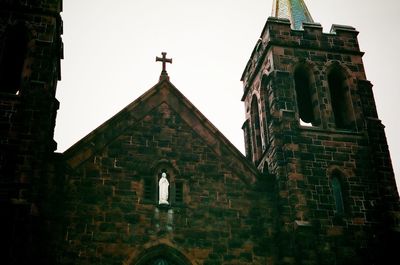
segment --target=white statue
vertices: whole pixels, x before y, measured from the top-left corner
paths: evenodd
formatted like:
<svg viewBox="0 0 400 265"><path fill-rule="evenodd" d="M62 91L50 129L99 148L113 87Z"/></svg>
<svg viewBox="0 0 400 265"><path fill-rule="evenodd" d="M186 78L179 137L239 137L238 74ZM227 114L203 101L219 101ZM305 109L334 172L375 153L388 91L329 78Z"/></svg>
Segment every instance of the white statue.
<svg viewBox="0 0 400 265"><path fill-rule="evenodd" d="M163 172L159 181L159 204L169 204L168 199L168 195L169 183L166 177L168 175L164 172Z"/></svg>

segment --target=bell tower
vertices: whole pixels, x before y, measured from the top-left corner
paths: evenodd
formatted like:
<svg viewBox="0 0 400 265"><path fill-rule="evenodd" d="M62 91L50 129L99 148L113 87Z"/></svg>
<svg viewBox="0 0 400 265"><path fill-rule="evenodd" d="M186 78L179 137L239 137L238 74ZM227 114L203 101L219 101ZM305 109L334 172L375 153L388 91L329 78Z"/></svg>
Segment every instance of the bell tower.
<svg viewBox="0 0 400 265"><path fill-rule="evenodd" d="M364 53L359 49L356 29L350 26L333 25L329 33L324 33L320 24L314 22L303 0L275 0L271 17L269 17L242 75L244 90L242 100L245 104L246 118L243 128L245 137L246 155L266 176L274 176L270 183L276 193L279 215L278 239L280 264L383 264L396 254L394 247L399 244L399 199L383 124L377 114L371 82L366 79L362 58Z"/></svg>
<svg viewBox="0 0 400 265"><path fill-rule="evenodd" d="M0 181L0 206L2 210L2 228L1 232L5 254L2 258L3 264L51 263L43 253L43 243L48 235L42 225L47 222L45 215L45 202L49 200L50 192L43 187L51 181L48 173L52 166L56 144L53 139L56 114L59 104L55 97L57 82L61 78L60 71L60 61L62 57L62 20L60 14L62 10L62 0L18 0L14 1L0 0Z"/></svg>

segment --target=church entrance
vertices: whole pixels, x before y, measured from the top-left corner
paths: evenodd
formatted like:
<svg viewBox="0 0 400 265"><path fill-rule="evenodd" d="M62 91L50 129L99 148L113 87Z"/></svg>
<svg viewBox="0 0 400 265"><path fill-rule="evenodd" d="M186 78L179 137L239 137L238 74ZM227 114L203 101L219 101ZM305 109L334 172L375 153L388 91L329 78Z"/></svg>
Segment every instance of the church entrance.
<svg viewBox="0 0 400 265"><path fill-rule="evenodd" d="M159 245L146 250L139 256L139 257L130 264L135 265L192 265L185 255L184 255L176 249L165 245Z"/></svg>
<svg viewBox="0 0 400 265"><path fill-rule="evenodd" d="M151 261L148 263L146 264L151 265L177 265L179 264L172 262L174 261L168 260L168 259L164 257L160 257L160 258L155 259Z"/></svg>

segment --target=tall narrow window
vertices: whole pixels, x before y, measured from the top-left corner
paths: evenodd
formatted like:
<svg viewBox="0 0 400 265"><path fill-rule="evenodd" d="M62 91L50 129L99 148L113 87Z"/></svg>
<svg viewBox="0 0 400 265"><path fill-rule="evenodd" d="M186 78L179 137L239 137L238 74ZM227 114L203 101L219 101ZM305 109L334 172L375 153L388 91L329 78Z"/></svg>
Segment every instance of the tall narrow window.
<svg viewBox="0 0 400 265"><path fill-rule="evenodd" d="M183 203L183 182L178 181L178 182L175 183L175 202L179 204L182 203Z"/></svg>
<svg viewBox="0 0 400 265"><path fill-rule="evenodd" d="M331 103L334 117L336 128L343 129L352 129L354 122L354 115L352 109L352 102L350 92L346 84L346 78L341 68L337 66L332 68L328 75L329 88L331 99Z"/></svg>
<svg viewBox="0 0 400 265"><path fill-rule="evenodd" d="M303 123L307 124L316 125L316 119L312 102L311 84L310 73L308 69L304 66L300 66L295 70L294 75L297 103L300 119Z"/></svg>
<svg viewBox="0 0 400 265"><path fill-rule="evenodd" d="M155 183L153 179L154 178L147 178L145 179L144 180L144 186L143 195L145 200L149 201L153 201L154 199Z"/></svg>
<svg viewBox="0 0 400 265"><path fill-rule="evenodd" d="M342 186L339 179L340 178L336 175L339 173L335 172L331 180L331 186L335 204L336 212L337 214L342 215L344 214L344 204L343 199Z"/></svg>
<svg viewBox="0 0 400 265"><path fill-rule="evenodd" d="M242 127L243 131L244 131L245 145L245 150L247 158L249 158L251 161L252 159L252 151L251 136L249 124L249 120L246 120Z"/></svg>
<svg viewBox="0 0 400 265"><path fill-rule="evenodd" d="M261 157L262 151L261 140L260 125L259 110L257 97L254 95L252 99L251 106L251 121L250 119L251 125L252 136L253 156L254 162L258 161Z"/></svg>
<svg viewBox="0 0 400 265"><path fill-rule="evenodd" d="M263 118L264 136L264 140L265 148L269 148L270 137L269 126L271 119L270 120L271 115L271 111L269 101L269 90L273 90L270 86L270 77L267 75L263 75L262 80L261 87L263 95L264 105L265 111L265 115Z"/></svg>
<svg viewBox="0 0 400 265"><path fill-rule="evenodd" d="M21 83L22 73L24 61L26 56L28 39L25 27L19 24L18 25L11 27L6 31L5 38L3 44L1 48L0 59L0 92L10 93L15 94L19 91Z"/></svg>

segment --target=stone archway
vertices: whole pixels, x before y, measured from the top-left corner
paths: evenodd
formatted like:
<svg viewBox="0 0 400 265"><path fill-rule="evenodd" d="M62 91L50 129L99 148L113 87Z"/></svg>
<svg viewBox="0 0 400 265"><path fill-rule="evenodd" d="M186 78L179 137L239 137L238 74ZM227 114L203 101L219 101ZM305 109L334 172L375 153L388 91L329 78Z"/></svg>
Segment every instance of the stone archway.
<svg viewBox="0 0 400 265"><path fill-rule="evenodd" d="M152 265L173 265L177 264L169 260L164 257L159 257L156 259L151 260L145 264Z"/></svg>
<svg viewBox="0 0 400 265"><path fill-rule="evenodd" d="M133 265L192 265L188 258L176 249L165 245L159 245L154 247L153 247L144 251L130 264Z"/></svg>

